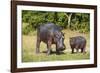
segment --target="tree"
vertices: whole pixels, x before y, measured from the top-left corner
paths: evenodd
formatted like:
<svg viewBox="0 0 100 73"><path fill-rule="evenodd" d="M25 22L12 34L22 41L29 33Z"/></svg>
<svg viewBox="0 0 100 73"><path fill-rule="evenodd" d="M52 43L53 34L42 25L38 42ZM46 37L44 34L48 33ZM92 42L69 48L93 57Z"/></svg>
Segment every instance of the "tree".
<svg viewBox="0 0 100 73"><path fill-rule="evenodd" d="M67 16L68 22L68 27L69 29L71 25L71 21L72 13L65 13L66 18Z"/></svg>

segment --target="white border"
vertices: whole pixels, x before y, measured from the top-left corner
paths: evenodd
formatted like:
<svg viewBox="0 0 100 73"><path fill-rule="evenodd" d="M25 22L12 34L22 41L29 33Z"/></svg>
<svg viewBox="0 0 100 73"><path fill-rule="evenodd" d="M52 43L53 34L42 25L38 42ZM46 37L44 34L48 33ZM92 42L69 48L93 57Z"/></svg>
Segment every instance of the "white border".
<svg viewBox="0 0 100 73"><path fill-rule="evenodd" d="M94 18L94 10L90 9L83 9L69 8L63 8L51 7L47 7L33 6L28 6L18 5L17 8L17 68L23 68L34 67L53 66L69 65L75 65L90 64L94 64L94 42L93 44L94 40L93 41L94 38L94 20L93 22ZM90 13L90 59L88 60L82 60L68 61L61 61L47 62L37 62L23 63L22 63L21 59L22 61L21 46L22 46L21 41L21 34L22 36L21 30L22 26L21 28L22 23L21 25L22 21L21 23L22 19L21 15L22 17L21 12L23 10L27 10L42 11L49 11L64 12L75 12L86 13Z"/></svg>

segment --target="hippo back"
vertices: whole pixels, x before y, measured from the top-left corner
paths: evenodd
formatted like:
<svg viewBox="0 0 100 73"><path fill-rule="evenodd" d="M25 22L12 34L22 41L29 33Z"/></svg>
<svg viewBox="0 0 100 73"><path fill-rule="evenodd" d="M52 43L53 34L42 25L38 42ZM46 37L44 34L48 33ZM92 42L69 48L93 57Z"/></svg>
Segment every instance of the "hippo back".
<svg viewBox="0 0 100 73"><path fill-rule="evenodd" d="M41 26L37 29L41 31L48 30L52 30L50 31L54 30L52 31L58 30L56 31L61 31L63 29L61 27L56 25L53 23L46 23L48 24L39 25Z"/></svg>

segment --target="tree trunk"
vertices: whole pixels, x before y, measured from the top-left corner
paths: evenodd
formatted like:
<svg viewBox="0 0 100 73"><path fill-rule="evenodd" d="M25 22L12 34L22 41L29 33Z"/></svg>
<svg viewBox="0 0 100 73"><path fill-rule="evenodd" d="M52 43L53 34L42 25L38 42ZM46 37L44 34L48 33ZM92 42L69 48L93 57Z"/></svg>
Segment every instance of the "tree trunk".
<svg viewBox="0 0 100 73"><path fill-rule="evenodd" d="M66 16L68 20L68 24L67 26L69 29L71 25L71 21L72 13L65 13L65 17Z"/></svg>
<svg viewBox="0 0 100 73"><path fill-rule="evenodd" d="M68 16L68 28L70 28L71 24L71 20L72 14L71 12Z"/></svg>

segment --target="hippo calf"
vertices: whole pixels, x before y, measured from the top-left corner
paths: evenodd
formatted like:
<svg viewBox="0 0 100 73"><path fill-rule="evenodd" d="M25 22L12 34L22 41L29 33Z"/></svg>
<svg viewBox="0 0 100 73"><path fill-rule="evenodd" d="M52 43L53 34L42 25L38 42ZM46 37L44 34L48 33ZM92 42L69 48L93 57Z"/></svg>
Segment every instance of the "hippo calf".
<svg viewBox="0 0 100 73"><path fill-rule="evenodd" d="M40 45L41 41L45 43L46 45L47 43L47 55L48 55L52 52L51 47L52 44L55 44L56 46L56 52L58 55L61 51L65 50L64 40L64 36L63 32L60 31L62 30L61 27L58 26L53 23L48 23L46 24L40 25L40 26L37 30L37 40L36 49L36 53L39 53L40 51L39 47L40 49Z"/></svg>
<svg viewBox="0 0 100 73"><path fill-rule="evenodd" d="M87 40L83 37L81 36L77 36L75 37L71 37L70 40L70 46L72 50L72 53L74 53L74 49L78 50L77 51L78 53L79 49L81 49L81 53L85 53L86 41Z"/></svg>

